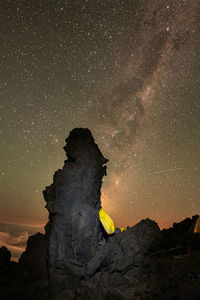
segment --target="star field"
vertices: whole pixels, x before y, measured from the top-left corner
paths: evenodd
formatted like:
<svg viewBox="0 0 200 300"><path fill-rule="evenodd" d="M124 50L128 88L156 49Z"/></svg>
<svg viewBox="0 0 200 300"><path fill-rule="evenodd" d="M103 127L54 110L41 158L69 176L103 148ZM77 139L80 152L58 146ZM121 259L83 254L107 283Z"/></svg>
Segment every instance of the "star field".
<svg viewBox="0 0 200 300"><path fill-rule="evenodd" d="M37 1L7 0L0 3L0 123L1 160L0 183L0 219L4 222L15 222L19 224L45 224L47 217L42 192L46 186L52 183L53 173L64 164L65 154L62 148L70 130L76 127L86 127L90 129L104 156L109 159L107 172L108 176L104 179L102 191L102 205L113 218L117 226L133 225L141 219L148 217L158 222L161 227L171 226L173 222L199 213L200 175L199 165L200 157L200 79L199 75L200 65L199 53L200 45L199 30L200 26L199 1L178 0L97 1L88 0L72 1Z"/></svg>

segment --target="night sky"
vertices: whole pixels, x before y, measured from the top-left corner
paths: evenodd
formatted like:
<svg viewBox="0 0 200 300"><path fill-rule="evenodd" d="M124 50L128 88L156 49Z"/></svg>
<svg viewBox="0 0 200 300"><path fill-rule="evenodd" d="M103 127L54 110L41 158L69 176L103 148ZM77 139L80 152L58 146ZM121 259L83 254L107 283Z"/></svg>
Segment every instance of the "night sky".
<svg viewBox="0 0 200 300"><path fill-rule="evenodd" d="M156 221L161 228L172 226L173 222L177 222L200 212L200 39L200 0L81 0L55 1L51 0L7 1L1 0L0 5L0 159L0 246L4 244L13 250L13 256L17 257L24 247L28 235L41 230L48 218L42 191L52 183L54 171L63 166L66 157L63 148L65 139L73 128L78 127L89 128L104 156L110 160L107 166L107 175L104 179L102 191L102 205L114 220L116 226L133 225L142 219L148 217Z"/></svg>

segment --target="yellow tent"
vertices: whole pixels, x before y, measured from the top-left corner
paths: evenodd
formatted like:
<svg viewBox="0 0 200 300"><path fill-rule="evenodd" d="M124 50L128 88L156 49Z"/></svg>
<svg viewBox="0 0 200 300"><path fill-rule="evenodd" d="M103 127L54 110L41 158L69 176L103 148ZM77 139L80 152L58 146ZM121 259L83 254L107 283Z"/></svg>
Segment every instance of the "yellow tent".
<svg viewBox="0 0 200 300"><path fill-rule="evenodd" d="M196 222L194 229L194 233L200 233L200 216L199 216Z"/></svg>
<svg viewBox="0 0 200 300"><path fill-rule="evenodd" d="M127 228L128 227L124 227L120 228L121 232L126 230Z"/></svg>
<svg viewBox="0 0 200 300"><path fill-rule="evenodd" d="M99 212L99 217L102 224L105 230L108 234L113 234L115 231L114 223L110 216L109 216L103 208L101 208ZM127 229L128 228L124 227L120 229L121 231L121 232Z"/></svg>
<svg viewBox="0 0 200 300"><path fill-rule="evenodd" d="M108 234L113 234L115 231L114 223L112 219L110 217L105 211L102 207L99 212L99 217L102 224L105 230Z"/></svg>

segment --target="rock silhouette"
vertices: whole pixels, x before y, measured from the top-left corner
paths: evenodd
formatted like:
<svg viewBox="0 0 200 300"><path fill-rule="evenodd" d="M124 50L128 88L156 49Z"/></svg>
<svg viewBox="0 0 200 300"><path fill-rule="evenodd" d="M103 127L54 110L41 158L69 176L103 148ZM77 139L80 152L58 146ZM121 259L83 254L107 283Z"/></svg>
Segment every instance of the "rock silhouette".
<svg viewBox="0 0 200 300"><path fill-rule="evenodd" d="M40 233L37 233L36 235L30 236L27 242L27 244L26 251L22 253L21 257L19 259L19 264L21 269L27 271L25 272L29 275L27 276L30 277L34 280L47 280L47 265L46 261L47 245L47 241L46 236Z"/></svg>
<svg viewBox="0 0 200 300"><path fill-rule="evenodd" d="M106 173L106 166L103 166L108 160L103 157L90 132L88 129L74 129L66 140L67 144L64 148L68 158L65 162L63 169L57 171L54 175L54 181L52 185L46 188L44 192L44 197L47 203L46 206L49 212L49 221L46 227L46 233L48 240L48 263L51 285L54 291L59 288L62 280L64 286L71 288L80 286L80 280L87 271L89 262L91 261L103 238L103 234L100 228L98 213L101 206L100 201L100 190L102 182L102 178Z"/></svg>
<svg viewBox="0 0 200 300"><path fill-rule="evenodd" d="M4 246L3 245L0 249L0 276L3 276L7 269L10 263L11 254L9 250Z"/></svg>
<svg viewBox="0 0 200 300"><path fill-rule="evenodd" d="M179 223L175 223L172 228L160 231L158 224L148 218L122 232L117 228L112 236L106 234L99 220L99 212L101 208L100 191L102 183L102 179L106 174L106 164L108 160L104 158L95 142L89 129L77 128L70 132L64 148L67 158L62 169L57 171L54 175L52 184L43 192L49 214L49 221L45 227L46 235L39 234L29 237L26 250L22 255L18 263L10 262L10 254L6 247L0 248L0 299L31 299L42 300L51 299L86 300L100 299L137 300L171 300L191 300L200 299L200 234L193 234L193 228L198 216L186 219Z"/></svg>

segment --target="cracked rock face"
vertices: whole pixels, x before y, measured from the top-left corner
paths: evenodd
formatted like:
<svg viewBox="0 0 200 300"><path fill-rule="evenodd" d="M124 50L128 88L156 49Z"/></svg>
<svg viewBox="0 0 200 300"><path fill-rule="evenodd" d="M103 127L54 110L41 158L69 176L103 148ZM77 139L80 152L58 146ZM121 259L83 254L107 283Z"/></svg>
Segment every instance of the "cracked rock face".
<svg viewBox="0 0 200 300"><path fill-rule="evenodd" d="M135 272L139 272L145 268L144 255L160 240L161 234L158 226L155 222L148 219L142 221L135 226L124 231L116 230L115 234L107 237L99 220L99 211L101 207L100 192L103 176L107 174L105 164L109 161L103 156L95 142L89 129L77 128L70 132L69 136L66 140L66 145L64 149L68 158L65 162L62 170L58 170L54 175L52 184L43 192L49 214L49 221L46 226L46 234L48 241L48 257L49 285L53 295L64 290L76 289L84 286L92 288L99 286L112 292L116 290L123 295L130 294L129 286L133 284Z"/></svg>
<svg viewBox="0 0 200 300"><path fill-rule="evenodd" d="M47 203L46 207L49 212L49 221L46 227L46 234L48 238L48 263L50 278L55 282L65 281L65 284L73 287L76 283L86 273L88 261L90 262L104 237L100 227L98 212L101 207L100 198L100 192L103 176L106 175L106 166L103 165L109 161L104 158L94 140L89 129L74 129L66 140L67 145L64 148L68 159L66 160L62 170L58 170L54 175L53 184L46 188L44 192L44 197Z"/></svg>

